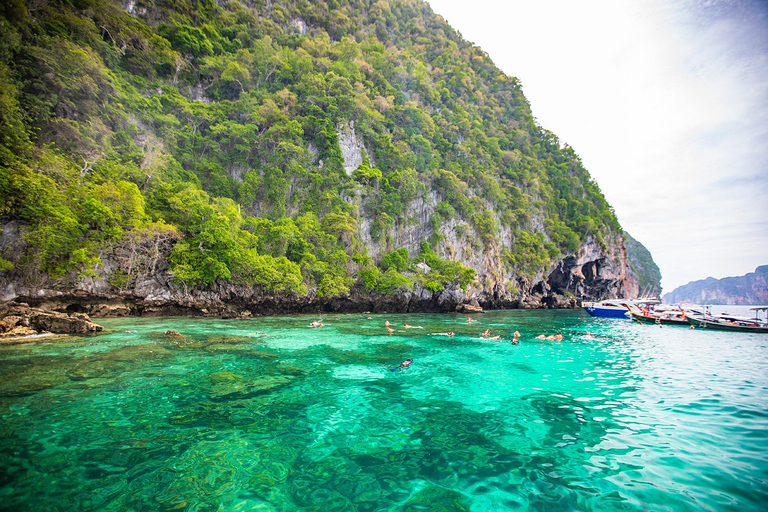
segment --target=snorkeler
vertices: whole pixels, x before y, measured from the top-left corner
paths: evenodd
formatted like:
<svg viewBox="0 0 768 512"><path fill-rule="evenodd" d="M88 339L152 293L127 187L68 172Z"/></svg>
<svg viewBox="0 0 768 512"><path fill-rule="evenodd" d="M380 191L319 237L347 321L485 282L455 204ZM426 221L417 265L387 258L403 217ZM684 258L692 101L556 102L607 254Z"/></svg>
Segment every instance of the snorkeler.
<svg viewBox="0 0 768 512"><path fill-rule="evenodd" d="M413 361L411 358L407 358L407 359L403 361L396 367L391 369L393 372L400 369L407 368L411 365Z"/></svg>

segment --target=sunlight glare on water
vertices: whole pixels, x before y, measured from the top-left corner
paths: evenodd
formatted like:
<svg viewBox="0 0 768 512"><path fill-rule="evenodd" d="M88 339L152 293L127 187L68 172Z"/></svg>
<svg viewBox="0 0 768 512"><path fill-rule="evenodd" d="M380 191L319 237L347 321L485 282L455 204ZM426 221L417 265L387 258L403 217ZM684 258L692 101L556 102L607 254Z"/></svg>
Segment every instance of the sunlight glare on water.
<svg viewBox="0 0 768 512"><path fill-rule="evenodd" d="M589 318L581 311L516 311L487 312L470 325L462 315L325 315L323 328L307 328L313 317L293 316L232 320L176 318L103 319L106 334L0 347L0 411L3 442L0 446L0 508L7 510L489 510L764 510L768 490L768 335L704 331ZM562 332L563 341L536 341L535 335ZM486 328L503 340L490 342L479 335ZM394 369L408 356L415 361L408 369ZM384 321L389 320L397 331L388 336ZM511 343L512 331L523 334L518 344ZM167 329L179 330L181 337L165 336ZM453 338L430 334L455 331ZM404 329L404 322L423 329Z"/></svg>

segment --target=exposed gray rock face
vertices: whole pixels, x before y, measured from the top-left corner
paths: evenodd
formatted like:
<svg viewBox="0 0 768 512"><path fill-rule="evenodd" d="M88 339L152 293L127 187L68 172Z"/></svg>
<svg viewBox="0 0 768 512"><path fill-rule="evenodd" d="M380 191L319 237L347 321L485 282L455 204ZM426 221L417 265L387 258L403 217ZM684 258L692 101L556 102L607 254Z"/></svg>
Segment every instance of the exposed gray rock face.
<svg viewBox="0 0 768 512"><path fill-rule="evenodd" d="M308 27L305 21L300 18L291 18L289 21L291 27L295 30L301 35L305 35L308 31Z"/></svg>
<svg viewBox="0 0 768 512"><path fill-rule="evenodd" d="M352 120L347 124L339 127L338 132L339 144L344 161L344 168L349 176L356 168L363 163L363 143L357 136L354 129L354 122Z"/></svg>

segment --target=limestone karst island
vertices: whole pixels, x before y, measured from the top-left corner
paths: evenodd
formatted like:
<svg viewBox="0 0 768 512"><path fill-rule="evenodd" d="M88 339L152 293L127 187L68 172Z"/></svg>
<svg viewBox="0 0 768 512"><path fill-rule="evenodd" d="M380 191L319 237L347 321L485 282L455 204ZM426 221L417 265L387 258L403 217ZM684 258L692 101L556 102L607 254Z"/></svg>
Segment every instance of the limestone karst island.
<svg viewBox="0 0 768 512"><path fill-rule="evenodd" d="M537 122L516 78L503 74L482 50L466 41L422 0L387 2L201 2L139 1L7 2L2 6L0 168L0 299L45 309L96 316L177 314L235 316L290 312L369 311L453 311L457 308L574 307L580 299L638 296L641 289L627 256L625 238L618 219L575 152Z"/></svg>

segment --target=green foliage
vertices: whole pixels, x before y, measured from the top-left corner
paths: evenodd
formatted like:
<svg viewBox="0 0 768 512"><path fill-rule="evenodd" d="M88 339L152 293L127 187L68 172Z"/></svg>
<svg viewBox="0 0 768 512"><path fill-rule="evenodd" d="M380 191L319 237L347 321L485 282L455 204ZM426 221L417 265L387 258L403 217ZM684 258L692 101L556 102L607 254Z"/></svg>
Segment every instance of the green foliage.
<svg viewBox="0 0 768 512"><path fill-rule="evenodd" d="M413 283L410 278L399 273L393 268L389 268L388 270L379 276L375 289L378 293L385 294L392 294L398 291L408 291L413 289Z"/></svg>
<svg viewBox="0 0 768 512"><path fill-rule="evenodd" d="M357 272L356 277L362 284L366 290L371 291L376 289L383 276L382 272L377 268L377 267L373 266L371 267L367 267L362 269Z"/></svg>
<svg viewBox="0 0 768 512"><path fill-rule="evenodd" d="M523 232L519 232L514 243L510 251L504 251L503 256L504 260L512 269L531 279L539 272L543 271L551 263L551 257L545 242L544 234L540 232L531 233Z"/></svg>
<svg viewBox="0 0 768 512"><path fill-rule="evenodd" d="M14 268L14 264L10 261L5 259L5 258L0 257L0 272L10 270Z"/></svg>
<svg viewBox="0 0 768 512"><path fill-rule="evenodd" d="M93 277L95 276L95 267L101 264L101 259L96 255L90 254L88 250L84 248L74 250L69 259L69 266L76 269L78 273L78 278Z"/></svg>
<svg viewBox="0 0 768 512"><path fill-rule="evenodd" d="M358 166L352 174L353 179L364 185L370 185L378 183L382 179L382 174L380 170L376 168L370 168L368 163L366 162Z"/></svg>
<svg viewBox="0 0 768 512"><path fill-rule="evenodd" d="M0 12L0 217L22 224L23 256L7 264L0 260L0 269L59 278L74 270L84 278L93 274L102 251L117 251L124 262L107 279L116 289L125 290L142 274L159 270L159 260L169 254L168 269L177 283L204 287L220 280L257 286L267 290L329 297L347 294L356 276L366 290L388 293L412 287L409 253L394 244L402 229L424 221L415 215L414 205L438 205L422 238L438 245L448 225L477 247L505 247L498 233L507 228L515 241L505 254L508 265L529 275L543 269L560 254L574 252L588 236L602 244L621 229L614 213L572 149L536 124L518 81L501 73L489 59L419 1L367 2L359 1L256 3L253 9L238 2L148 2L139 17L130 16L117 1L41 3L29 11L16 1ZM475 273L458 262L443 260L426 244L416 260L433 268L429 275L414 274L427 289L438 291L451 283L470 284ZM348 177L338 134L352 126L364 149L364 162ZM349 256L365 250L364 226L387 253L376 268L369 260L350 261ZM291 23L302 18L312 30L299 35ZM543 220L544 232L526 232Z"/></svg>
<svg viewBox="0 0 768 512"><path fill-rule="evenodd" d="M417 263L424 263L430 267L430 271L425 275L419 276L420 281L424 287L433 292L440 291L450 284L458 284L466 292L466 286L475 280L475 270L469 267L466 267L457 261L447 260L440 258L426 242L422 242L419 256L416 260Z"/></svg>
<svg viewBox="0 0 768 512"><path fill-rule="evenodd" d="M399 272L403 272L409 269L409 256L408 251L405 247L384 256L379 263L382 270L386 271L392 268Z"/></svg>

